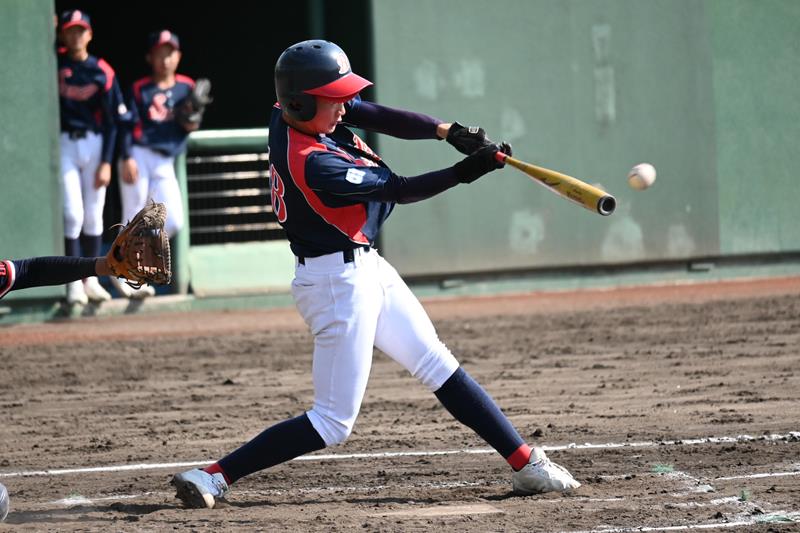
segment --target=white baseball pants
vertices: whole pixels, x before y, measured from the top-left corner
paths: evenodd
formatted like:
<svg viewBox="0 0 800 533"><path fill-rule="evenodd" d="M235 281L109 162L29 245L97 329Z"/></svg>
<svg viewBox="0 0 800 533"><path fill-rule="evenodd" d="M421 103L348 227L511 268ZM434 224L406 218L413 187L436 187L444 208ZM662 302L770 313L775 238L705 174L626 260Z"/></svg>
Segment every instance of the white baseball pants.
<svg viewBox="0 0 800 533"><path fill-rule="evenodd" d="M64 227L65 237L69 239L77 239L83 230L84 235L97 236L103 234L103 212L107 187L95 188L95 175L102 159L102 135L88 131L86 137L78 139L70 139L68 134L62 132L60 138L60 160L61 180L64 208Z"/></svg>
<svg viewBox="0 0 800 533"><path fill-rule="evenodd" d="M450 351L439 339L425 310L392 266L373 249L367 251L357 249L353 263L344 263L341 252L315 258L305 258L305 265L298 264L292 284L292 293L298 309L314 335L313 378L315 394L313 407L307 414L313 426L328 446L343 442L351 433L367 386L374 346L399 363L433 392L438 389L460 366Z"/></svg>
<svg viewBox="0 0 800 533"><path fill-rule="evenodd" d="M138 178L135 183L131 184L120 181L120 190L122 209L122 224L126 223L134 217L138 211L142 209L150 199L166 205L167 209L167 219L165 223L165 229L169 237L173 237L184 225L184 213L180 190L175 171L175 162L174 157L161 154L145 147L134 145L131 150L131 156L136 162L138 169Z"/></svg>

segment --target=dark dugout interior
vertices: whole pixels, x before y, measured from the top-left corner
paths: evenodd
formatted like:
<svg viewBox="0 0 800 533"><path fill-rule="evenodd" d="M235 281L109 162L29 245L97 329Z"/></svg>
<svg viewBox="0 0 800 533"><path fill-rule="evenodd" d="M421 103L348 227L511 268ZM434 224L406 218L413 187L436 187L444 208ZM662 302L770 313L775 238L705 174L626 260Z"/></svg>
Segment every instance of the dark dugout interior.
<svg viewBox="0 0 800 533"><path fill-rule="evenodd" d="M88 13L92 20L93 36L88 52L106 60L115 70L127 99L133 81L151 73L145 60L147 34L166 28L178 35L181 41L182 57L178 72L196 79L202 77L211 79L214 102L206 109L202 129L267 128L271 109L276 100L273 77L274 65L280 54L291 44L311 38L324 38L339 44L349 56L353 70L373 81L371 63L371 17L369 0L354 0L344 3L321 0L298 0L284 3L252 0L233 0L217 3L177 0L81 0L73 1L55 0L56 14L69 9L79 9ZM114 176L107 192L104 220L106 229L119 222L121 214L116 165L112 165ZM104 241L109 244L117 233L113 230L104 232ZM368 88L361 94L370 100L372 90Z"/></svg>
<svg viewBox="0 0 800 533"><path fill-rule="evenodd" d="M68 9L82 9L90 15L93 28L93 39L89 47L90 54L103 58L114 68L126 96L133 81L150 73L145 59L147 34L166 28L179 35L183 55L179 72L194 78L206 77L212 81L214 102L206 111L203 129L254 128L267 126L270 110L275 101L273 74L274 64L281 52L293 43L311 38L326 38L339 44L348 54L354 71L371 79L370 58L369 0L349 1L345 3L308 0L281 2L238 0L216 3L176 0L159 0L118 1L100 0L67 1L55 0L56 14ZM368 99L370 94L368 89L363 95Z"/></svg>

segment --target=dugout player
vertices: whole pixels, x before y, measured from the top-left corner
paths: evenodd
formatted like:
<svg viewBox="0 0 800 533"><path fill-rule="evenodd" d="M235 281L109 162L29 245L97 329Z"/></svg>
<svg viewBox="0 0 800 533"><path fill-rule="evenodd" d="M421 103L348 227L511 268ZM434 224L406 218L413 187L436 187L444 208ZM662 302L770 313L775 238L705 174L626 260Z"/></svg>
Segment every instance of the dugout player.
<svg viewBox="0 0 800 533"><path fill-rule="evenodd" d="M123 224L143 207L149 199L166 204L168 216L165 228L171 239L184 225L184 213L180 190L175 171L175 157L186 150L188 133L199 128L199 121L182 120L185 114L178 112L190 104L190 97L195 84L194 80L176 72L181 59L180 41L177 35L166 29L148 35L146 59L152 70L152 74L134 82L129 97L130 120L123 133L121 147L121 178L120 189ZM145 285L140 289L133 289L116 278L112 278L112 282L121 294L130 298L142 298L156 293L151 285Z"/></svg>
<svg viewBox="0 0 800 533"><path fill-rule="evenodd" d="M278 103L273 109L269 132L271 199L274 212L284 228L297 261L291 289L296 305L314 335L313 373L314 405L304 414L272 426L213 465L173 476L178 496L188 507L212 507L227 491L230 484L245 476L304 454L343 442L351 433L366 388L374 345L404 367L430 389L455 418L472 429L505 458L512 468L512 487L519 494L570 490L581 486L565 469L549 461L541 449L529 447L485 390L471 378L439 339L426 312L392 266L372 247L378 231L397 203L409 203L427 199L461 183L470 183L501 166L494 157L499 150L510 154L510 146L490 143L481 129L446 123L431 117L360 100L358 93L372 83L352 72L346 54L333 43L314 39L291 46L279 58L274 72ZM469 156L453 166L409 178L396 174L358 137L343 123L405 139L445 139Z"/></svg>
<svg viewBox="0 0 800 533"><path fill-rule="evenodd" d="M67 256L99 257L102 243L103 215L106 190L111 178L111 163L116 142L117 125L121 117L127 114L114 70L107 62L88 53L88 46L93 36L89 14L79 10L70 10L62 13L59 20L59 38L63 47L58 50L57 58L60 113L60 173L64 204L65 251ZM96 276L70 282L67 287L67 302L71 304L86 304L89 300L100 302L110 299L110 295L100 284Z"/></svg>

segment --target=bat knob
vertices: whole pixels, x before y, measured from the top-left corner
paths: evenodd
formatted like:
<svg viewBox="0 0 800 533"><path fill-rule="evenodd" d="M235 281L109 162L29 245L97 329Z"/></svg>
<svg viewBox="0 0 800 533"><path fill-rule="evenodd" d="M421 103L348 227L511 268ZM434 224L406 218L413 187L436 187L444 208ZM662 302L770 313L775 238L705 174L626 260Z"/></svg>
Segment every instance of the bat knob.
<svg viewBox="0 0 800 533"><path fill-rule="evenodd" d="M505 161L508 156L508 155L500 151L499 151L494 154L495 155L495 159L500 163L505 163Z"/></svg>

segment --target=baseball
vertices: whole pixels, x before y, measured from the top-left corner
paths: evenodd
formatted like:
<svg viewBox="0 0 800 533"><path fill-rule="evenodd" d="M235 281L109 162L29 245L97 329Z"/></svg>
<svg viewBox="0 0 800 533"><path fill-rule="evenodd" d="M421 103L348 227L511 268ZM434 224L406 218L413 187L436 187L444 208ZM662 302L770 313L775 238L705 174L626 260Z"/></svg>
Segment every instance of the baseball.
<svg viewBox="0 0 800 533"><path fill-rule="evenodd" d="M628 183L633 189L642 190L649 188L656 181L656 171L653 165L646 163L640 163L633 167L628 174Z"/></svg>

